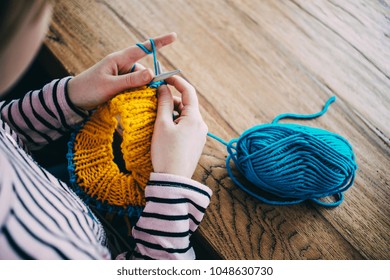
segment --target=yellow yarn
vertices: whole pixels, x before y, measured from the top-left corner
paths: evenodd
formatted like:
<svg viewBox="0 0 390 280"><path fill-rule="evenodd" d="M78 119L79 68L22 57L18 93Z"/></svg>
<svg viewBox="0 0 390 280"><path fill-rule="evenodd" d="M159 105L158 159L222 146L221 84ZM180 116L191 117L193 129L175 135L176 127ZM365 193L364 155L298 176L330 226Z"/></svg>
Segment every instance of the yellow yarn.
<svg viewBox="0 0 390 280"><path fill-rule="evenodd" d="M77 183L86 194L110 205L123 206L145 206L144 190L152 170L150 151L152 133L156 116L157 107L156 88L143 87L121 93L99 108L86 123L76 136L74 146L74 155L73 160L77 177ZM118 116L120 124L123 129L121 149L128 173L121 172L114 160L112 144L115 130L118 125Z"/></svg>

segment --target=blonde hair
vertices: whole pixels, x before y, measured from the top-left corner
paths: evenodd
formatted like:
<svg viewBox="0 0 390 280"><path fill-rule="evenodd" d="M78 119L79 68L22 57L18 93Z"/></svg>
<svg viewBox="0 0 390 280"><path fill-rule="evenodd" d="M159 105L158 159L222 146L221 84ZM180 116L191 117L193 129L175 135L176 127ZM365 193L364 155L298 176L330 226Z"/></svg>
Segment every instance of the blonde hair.
<svg viewBox="0 0 390 280"><path fill-rule="evenodd" d="M32 19L34 21L38 19L41 15L46 5L52 1L46 0L1 0L0 3L0 56L9 43L13 37L18 31L25 18L29 16L31 12L33 12Z"/></svg>

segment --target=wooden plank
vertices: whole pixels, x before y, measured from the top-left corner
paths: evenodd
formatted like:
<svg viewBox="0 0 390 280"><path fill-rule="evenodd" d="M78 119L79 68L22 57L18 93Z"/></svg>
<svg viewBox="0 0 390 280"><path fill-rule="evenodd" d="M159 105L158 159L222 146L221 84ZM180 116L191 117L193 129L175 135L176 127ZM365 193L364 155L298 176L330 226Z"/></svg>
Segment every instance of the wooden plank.
<svg viewBox="0 0 390 280"><path fill-rule="evenodd" d="M357 41L348 41L342 37L344 25L336 25L330 28L314 16L299 5L286 1L281 4L277 2L272 2L281 12L277 26L267 22L267 18L271 22L272 16L265 17L269 14L263 11L263 17L258 17L264 27L269 31L280 36L280 43L288 45L289 49L317 80L336 94L342 97L347 106L343 106L343 111L348 113L350 118L344 118L344 113L336 119L346 121L339 124L330 125L330 128L352 140L357 154L360 168L358 176L365 177L362 181L359 177L355 184L361 192L354 193L348 203L354 204L337 214L324 212L328 220L354 245L367 249L367 251L362 250L362 254L370 258L388 256L389 238L387 233L389 228L388 216L389 212L388 203L388 179L385 174L389 168L389 145L388 136L388 128L383 120L389 119L389 95L390 81L388 77L388 68L377 66L367 58L376 56L376 62L389 56L390 48L386 47L380 52L368 52L372 49L378 49L382 47L370 32L365 32L358 28L354 31L361 35L369 47L365 47ZM371 16L363 6L359 9L349 10L348 16L355 12L359 15ZM257 7L243 5L251 16L260 12ZM325 63L332 60L342 62L336 65L328 65L320 68L316 63ZM378 26L384 26L383 14L378 18L376 14L371 17L373 21L378 19ZM372 207L377 209L368 211L379 213L375 216L359 214ZM324 7L325 1L316 1L317 5L322 7L321 11L334 12ZM370 147L361 147L361 143L366 143L368 137L375 144ZM362 124L358 119L364 117L365 125L371 124L362 131ZM284 24L280 23L290 15L290 20ZM328 23L336 17L327 15ZM356 187L350 192L356 192ZM389 46L389 40L385 43ZM370 237L365 236L369 232ZM380 173L379 177L374 175Z"/></svg>
<svg viewBox="0 0 390 280"><path fill-rule="evenodd" d="M389 258L389 177L389 129L385 120L389 120L389 69L385 59L389 57L389 46L387 10L380 1L366 5L362 2L346 1L339 3L328 1L175 1L175 5L167 1L58 1L46 45L70 74L77 74L111 52L159 34L175 31L180 39L172 46L159 52L159 58L167 68L181 68L185 77L198 89L202 113L211 132L227 140L237 136L246 129L256 124L270 122L277 114L285 112L310 113L318 111L330 96L336 94L339 99L322 118L304 123L333 131L347 138L354 148L359 166L356 182L346 194L346 201L337 209L324 209L308 204L284 207L269 206L258 202L238 189L227 176L224 162L226 154L225 146L213 140L209 139L194 178L210 186L215 193L200 228L198 237L223 259L352 259L367 258L374 259ZM150 59L144 62L150 66Z"/></svg>
<svg viewBox="0 0 390 280"><path fill-rule="evenodd" d="M243 1L246 5L240 5L233 1L237 8L241 7L248 16L256 18L258 24L262 26L273 39L277 40L278 46L283 46L288 55L295 56L298 64L306 70L315 79L342 98L347 100L351 109L355 108L365 116L385 135L389 135L390 130L383 120L390 119L390 96L388 92L390 85L390 72L388 60L390 56L390 41L386 34L390 28L390 23L381 9L377 11L366 6L360 1L343 1L344 10L332 2L324 1L302 2L288 1L268 1L266 5L257 5L252 1ZM355 23L360 16L362 24L358 25ZM370 5L381 5L380 2L371 3Z"/></svg>

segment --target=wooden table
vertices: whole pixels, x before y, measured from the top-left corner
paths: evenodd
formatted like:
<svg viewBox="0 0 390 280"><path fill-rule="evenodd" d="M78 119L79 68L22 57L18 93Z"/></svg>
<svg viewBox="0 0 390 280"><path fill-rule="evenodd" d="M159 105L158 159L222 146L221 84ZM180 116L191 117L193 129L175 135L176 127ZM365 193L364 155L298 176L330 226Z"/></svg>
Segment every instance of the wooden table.
<svg viewBox="0 0 390 280"><path fill-rule="evenodd" d="M194 178L210 186L214 193L211 203L195 237L195 241L214 258L231 259L390 259L389 183L390 127L390 6L388 1L335 1L317 0L313 1L295 0L291 1L219 0L164 0L144 1L120 0L116 1L58 0L56 5L50 30L44 43L49 55L69 74L76 75L108 54L155 36L173 31L178 34L178 41L157 54L166 69L181 68L183 75L197 88L203 116L209 127L209 131L227 140L237 137L245 130L257 124L269 123L276 115L286 112L311 113L319 111L330 96L337 95L337 100L323 117L304 123L337 133L348 139L354 149L359 167L355 183L345 194L345 201L338 207L330 209L307 203L291 206L270 206L256 200L234 185L225 168L226 147L212 139L208 140ZM142 62L151 67L150 58Z"/></svg>

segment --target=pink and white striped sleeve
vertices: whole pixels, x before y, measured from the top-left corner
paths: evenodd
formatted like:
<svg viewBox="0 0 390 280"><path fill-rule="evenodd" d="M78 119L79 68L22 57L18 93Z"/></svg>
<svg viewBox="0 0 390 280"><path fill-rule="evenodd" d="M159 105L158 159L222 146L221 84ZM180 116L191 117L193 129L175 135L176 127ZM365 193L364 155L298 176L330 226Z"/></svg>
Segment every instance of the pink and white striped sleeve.
<svg viewBox="0 0 390 280"><path fill-rule="evenodd" d="M29 91L23 98L0 104L1 114L1 118L6 121L11 128L18 134L30 150L37 150L66 134L69 130L87 117L89 113L79 109L73 105L68 96L67 89L67 84L71 77L54 80L46 85L40 90Z"/></svg>
<svg viewBox="0 0 390 280"><path fill-rule="evenodd" d="M197 228L203 218L206 209L210 202L212 191L206 186L193 180L183 177L174 175L158 173L152 173L148 185L145 190L146 202L145 208L141 216L132 232L136 245L135 250L132 256L133 259L195 259L195 254L190 242L190 238L192 234Z"/></svg>

